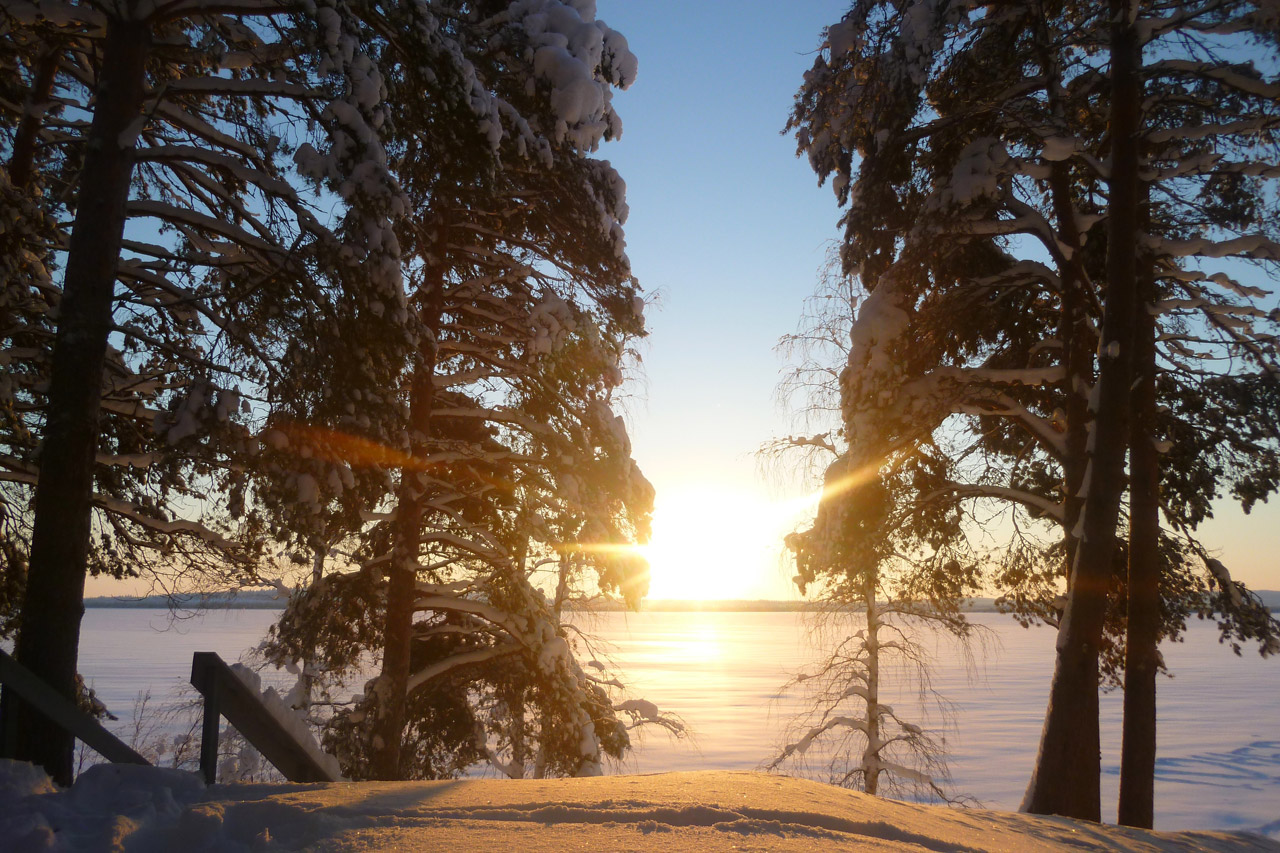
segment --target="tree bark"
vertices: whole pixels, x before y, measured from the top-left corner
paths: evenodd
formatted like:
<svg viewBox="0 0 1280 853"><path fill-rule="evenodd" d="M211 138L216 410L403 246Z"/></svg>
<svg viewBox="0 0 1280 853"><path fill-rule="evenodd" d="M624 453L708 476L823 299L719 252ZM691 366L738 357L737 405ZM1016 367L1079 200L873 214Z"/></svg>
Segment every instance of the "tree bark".
<svg viewBox="0 0 1280 853"><path fill-rule="evenodd" d="M864 780L864 792L873 796L878 795L878 781L880 773L880 751L883 745L880 740L880 721L881 707L879 701L879 634L880 620L876 601L878 569L873 568L864 586L864 599L867 623L864 649L867 653L866 745L862 765Z"/></svg>
<svg viewBox="0 0 1280 853"><path fill-rule="evenodd" d="M1146 264L1139 282L1140 296L1135 328L1135 377L1130 433L1130 527L1125 670L1118 822L1123 825L1152 829L1154 814L1154 777L1156 754L1156 680L1159 663L1160 587L1159 455L1153 443L1156 411L1156 321L1148 307L1154 302L1154 275Z"/></svg>
<svg viewBox="0 0 1280 853"><path fill-rule="evenodd" d="M1110 4L1111 34L1111 101L1109 128L1112 152L1108 220L1107 278L1098 385L1095 391L1094 418L1080 527L1082 533L1072 568L1066 608L1058 637L1056 663L1036 765L1022 805L1024 811L1100 821L1100 743L1098 713L1098 658L1114 556L1120 503L1125 484L1124 467L1132 360L1138 220L1137 131L1139 124L1141 47L1128 2L1113 0Z"/></svg>
<svg viewBox="0 0 1280 853"><path fill-rule="evenodd" d="M1081 236L1075 220L1075 209L1070 196L1070 178L1065 163L1055 162L1050 165L1050 186L1058 229L1064 242L1071 250L1071 256L1064 261L1061 279L1062 288L1058 332L1063 348L1065 415L1064 435L1065 451L1062 461L1063 479L1064 572L1069 580L1079 542L1076 529L1084 504L1081 488L1087 461L1088 389L1093 382L1091 337L1084 289L1087 279L1081 261Z"/></svg>
<svg viewBox="0 0 1280 853"><path fill-rule="evenodd" d="M1072 178L1067 160L1049 162L1049 190L1058 238L1064 248L1059 258L1061 287L1058 335L1062 345L1064 407L1063 502L1064 552L1063 573L1069 583L1079 539L1076 528L1083 506L1081 491L1087 460L1088 395L1093 382L1094 338L1089 320L1087 287L1088 277L1083 260L1083 242L1076 216L1076 205L1072 195ZM1038 45L1046 99L1054 118L1065 126L1068 120L1062 100L1062 73L1053 38L1047 28L1043 13L1028 7L1028 15L1034 15L1034 31Z"/></svg>
<svg viewBox="0 0 1280 853"><path fill-rule="evenodd" d="M24 104L23 114L15 133L9 166L9 177L13 187L22 188L28 185L34 172L35 154L40 129L43 125L43 117L51 95L58 65L58 49L55 44L44 49L36 61L32 85Z"/></svg>
<svg viewBox="0 0 1280 853"><path fill-rule="evenodd" d="M122 147L121 136L141 112L145 89L145 65L151 42L148 22L113 18L108 21L95 109L86 145L86 157L76 196L78 206L70 242L51 371L45 432L41 451L28 579L15 657L69 700L76 700L76 664L90 533L93 466L98 445L102 378L110 326L116 267L122 239L134 159L133 142ZM12 735L16 758L39 764L61 785L71 783L74 738L11 696L6 708L6 735Z"/></svg>
<svg viewBox="0 0 1280 853"><path fill-rule="evenodd" d="M423 529L426 518L426 497L416 469L407 468L402 471L393 531L391 568L388 573L387 603L382 668L377 684L378 696L377 709L373 725L372 778L384 780L403 779L401 759L406 710L417 574ZM434 399L434 378L438 351L434 336L438 332L443 302L443 275L437 271L424 300L424 327L432 333L425 337L415 365L410 396L410 454L415 459L425 458L429 454L430 422Z"/></svg>

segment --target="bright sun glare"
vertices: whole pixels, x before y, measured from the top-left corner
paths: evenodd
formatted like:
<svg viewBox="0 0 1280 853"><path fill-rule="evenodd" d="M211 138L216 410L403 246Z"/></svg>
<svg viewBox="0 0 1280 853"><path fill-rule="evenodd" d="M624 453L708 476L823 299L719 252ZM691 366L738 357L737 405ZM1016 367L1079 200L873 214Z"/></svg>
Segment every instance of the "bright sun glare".
<svg viewBox="0 0 1280 853"><path fill-rule="evenodd" d="M778 503L752 492L730 491L713 487L691 487L661 494L655 509L652 543L642 549L651 566L650 599L736 599L781 598L789 596L788 575L779 562L782 537L791 529L803 508L794 502Z"/></svg>

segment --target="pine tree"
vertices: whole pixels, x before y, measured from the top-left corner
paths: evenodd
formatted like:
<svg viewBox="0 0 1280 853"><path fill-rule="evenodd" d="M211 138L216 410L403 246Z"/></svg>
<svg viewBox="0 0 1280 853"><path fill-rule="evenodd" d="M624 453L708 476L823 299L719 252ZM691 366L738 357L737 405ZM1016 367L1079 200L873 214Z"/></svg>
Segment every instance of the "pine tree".
<svg viewBox="0 0 1280 853"><path fill-rule="evenodd" d="M1125 579L1116 567L1126 551L1106 545L1126 533L1127 520L1119 511L1127 433L1116 356L1127 358L1129 333L1098 328L1108 301L1106 255L1122 241L1104 235L1122 172L1103 165L1114 152L1105 117L1114 100L1105 16L1089 5L1032 6L862 3L828 33L829 55L819 59L799 95L792 123L820 178L831 176L838 196L849 204L843 253L847 271L859 273L870 294L859 313L876 332L852 351L844 382L844 422L852 441L872 437L886 448L944 446L942 476L920 482L919 505L965 502L974 507L1014 503L1015 538L994 578L1021 619L1058 624L1068 651L1054 693L1082 704L1051 706L1039 772L1027 799L1031 808L1097 817L1096 689L1100 675L1114 679L1123 656ZM1162 405L1181 408L1191 419L1159 418L1156 429L1194 434L1229 420L1243 433L1222 454L1234 461L1216 468L1167 455L1161 481L1166 519L1206 506L1221 484L1241 478L1253 500L1265 493L1267 463L1243 465L1245 445L1274 460L1275 444L1228 407L1191 411L1177 403L1179 380L1158 379ZM1270 649L1275 630L1247 596L1208 595L1214 571L1200 560L1191 525L1177 523L1160 541L1162 598L1157 633L1176 636L1186 617L1222 605L1224 637L1251 637ZM1205 279L1181 261L1189 253L1267 252L1265 238L1184 244L1156 264L1168 286ZM1272 343L1256 304L1205 310L1257 318L1249 332L1221 340L1223 348L1262 364ZM1217 6L1143 22L1147 37L1166 28L1248 30L1248 13L1224 25ZM1207 177L1207 160L1181 157L1179 167L1154 175L1151 197L1179 198L1168 182L1188 168ZM1166 323L1160 330L1160 357L1170 379L1180 374L1179 327ZM1206 383L1217 389L1241 381L1225 372ZM1106 404L1089 396L1099 385L1115 392ZM1218 69L1206 76L1240 82L1233 72ZM1264 109L1240 128L1267 122ZM1188 70L1175 59L1161 73ZM1153 209L1151 230L1165 228Z"/></svg>
<svg viewBox="0 0 1280 853"><path fill-rule="evenodd" d="M346 240L318 220L287 179L294 167L276 132L324 95L324 87L312 88L299 52L317 41L315 22L285 7L256 7L252 27L243 16L178 5L159 10L127 4L104 11L72 4L57 10L20 4L6 8L18 44L44 44L47 50L17 59L32 103L49 100L53 109L25 111L8 142L10 174L27 172L28 197L51 225L24 247L29 269L6 279L6 299L25 290L23 324L6 330L7 356L18 364L10 391L14 416L6 422L5 488L13 495L36 484L33 512L8 528L7 552L31 553L16 656L66 695L73 695L80 605L87 570L129 574L172 565L236 574L253 571L254 541L237 542L223 508L234 516L236 465L250 454L249 399L275 369L268 318L289 304L311 304L324 252L353 254L376 230ZM70 740L9 701L5 713L7 737L63 781L70 781ZM210 498L215 508L207 518L193 518L190 507ZM64 274L54 271L62 233L68 233ZM38 38L52 26L56 38ZM363 185L379 186L375 173Z"/></svg>
<svg viewBox="0 0 1280 853"><path fill-rule="evenodd" d="M525 724L521 696L538 706L543 772L588 772L599 764L597 741L613 755L625 746L624 731L600 689L569 654L558 607L531 584L530 573L554 554L566 581L584 565L597 564L599 586L620 591L633 603L643 591L643 564L625 557L625 545L646 534L652 491L637 471L609 401L628 339L642 332L640 302L622 250L623 186L609 165L586 156L598 141L618 132L607 92L630 81L634 62L620 36L593 19L592 9L549 3L522 9L523 19L487 15L425 30L447 34L450 41L427 52L437 63L424 66L389 42L378 48L394 106L388 145L397 155L396 174L415 214L396 236L405 258L409 310L419 330L419 350L393 385L403 414L403 438L379 449L381 467L399 470L379 499L382 518L365 527L350 517L326 534L331 542L354 536L356 572L334 575L297 605L297 614L314 613L324 595L357 595L377 610L378 631L364 638L381 646L381 670L358 709L337 715L328 727L350 773L381 778L447 774L473 760L474 738L453 748L409 746L431 728L412 714L435 712L418 697L437 687L498 697L485 702L485 724L505 751ZM299 443L289 439L287 453L326 457L342 422L313 410ZM281 624L276 658L327 658L302 615ZM381 45L379 33L423 28L426 9L405 7L374 28L371 45ZM313 476L319 516L336 521L335 491ZM450 706L455 723L474 713L464 695Z"/></svg>
<svg viewBox="0 0 1280 853"><path fill-rule="evenodd" d="M875 794L885 791L951 801L943 744L933 733L910 721L882 700L882 688L917 682L922 697L929 695L927 655L914 635L920 631L942 630L965 644L973 629L958 609L964 595L976 592L977 571L961 571L957 556L974 563L953 541L943 548L915 536L920 527L908 519L914 511L910 478L929 461L893 451L878 463L872 460L877 451L871 441L850 447L840 426L840 363L847 362L850 340L858 342L854 316L861 295L855 281L833 268L809 304L799 332L782 340L782 350L798 360L779 390L786 403L799 406L798 417L807 434L776 440L764 450L774 465L785 466L799 458L824 469L822 497L814 524L787 536L786 543L797 564L797 587L832 609L816 625L819 635L834 630L832 647L822 663L791 681L811 701L810 713L799 722L799 739L786 745L768 766L773 770L789 762L811 767L813 746L818 745L827 777L837 784Z"/></svg>
<svg viewBox="0 0 1280 853"><path fill-rule="evenodd" d="M1275 50L1265 36L1270 27L1253 4L1237 3L1169 13L1159 5L1136 9L1138 75L1146 108L1136 153L1141 239L1127 250L1137 259L1140 307L1134 343L1136 395L1130 445L1129 627L1126 646L1125 723L1119 814L1122 823L1150 827L1154 816L1155 694L1159 636L1161 511L1174 531L1188 534L1199 520L1190 521L1225 484L1246 509L1275 490L1276 433L1222 400L1217 415L1233 425L1218 431L1226 463L1210 474L1193 462L1213 485L1195 498L1183 492L1183 507L1168 498L1175 445L1160 434L1168 423L1159 410L1177 386L1254 388L1264 402L1278 375L1275 320L1257 301L1265 292L1240 282L1262 273L1275 256L1274 202L1269 200L1276 158L1276 82L1257 70ZM1225 632L1259 639L1263 653L1276 650L1275 630L1267 617L1247 616L1256 603L1238 594L1222 608L1240 613L1244 629L1224 624ZM1257 45L1252 61L1241 62L1232 54L1250 41ZM1206 560L1221 594L1236 587ZM1197 414L1185 419L1195 432L1210 426ZM1171 303L1192 314L1171 318ZM1190 340L1194 341L1207 360L1187 351Z"/></svg>
<svg viewBox="0 0 1280 853"><path fill-rule="evenodd" d="M786 745L768 766L775 769L789 760L799 761L816 741L822 741L830 781L875 795L884 791L952 801L943 744L933 733L910 721L882 699L882 691L894 681L919 682L921 697L929 695L927 654L916 638L921 631L945 631L965 642L972 629L957 608L962 600L954 563L941 561L936 554L917 562L901 559L884 536L895 520L893 490L883 481L865 481L850 489L846 455L828 469L826 493L813 527L788 535L786 543L796 560L802 594L812 585L819 600L834 608L829 617L839 635L828 657L813 671L802 672L793 683L808 694L814 708L797 741ZM856 630L839 618L851 610L863 618Z"/></svg>

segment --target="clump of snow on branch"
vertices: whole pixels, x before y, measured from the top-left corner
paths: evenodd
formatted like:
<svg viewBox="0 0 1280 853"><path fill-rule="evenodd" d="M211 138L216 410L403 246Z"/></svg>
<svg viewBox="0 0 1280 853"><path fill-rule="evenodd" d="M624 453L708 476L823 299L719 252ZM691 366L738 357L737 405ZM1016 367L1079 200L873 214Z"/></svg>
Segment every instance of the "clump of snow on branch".
<svg viewBox="0 0 1280 853"><path fill-rule="evenodd" d="M550 88L549 104L555 123L553 137L559 141L567 141L579 150L590 151L603 139L617 137L621 132L621 123L611 105L612 87L626 88L635 80L637 61L623 36L596 19L595 2L588 0L568 3L561 0L518 0L509 8L510 19L522 28L527 38L535 77Z"/></svg>

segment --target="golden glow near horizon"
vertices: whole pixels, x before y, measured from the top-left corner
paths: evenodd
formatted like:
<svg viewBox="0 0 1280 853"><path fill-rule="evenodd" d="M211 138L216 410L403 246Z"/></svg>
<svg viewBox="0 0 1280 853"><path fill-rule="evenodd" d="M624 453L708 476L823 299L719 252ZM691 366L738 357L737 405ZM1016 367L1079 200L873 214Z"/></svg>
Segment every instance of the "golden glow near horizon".
<svg viewBox="0 0 1280 853"><path fill-rule="evenodd" d="M771 501L758 492L705 485L693 485L680 489L660 492L656 500L652 541L640 549L650 562L651 580L649 599L731 599L788 598L795 594L789 579L791 573L780 561L782 538L793 529L798 518L814 503L815 496L784 502Z"/></svg>

